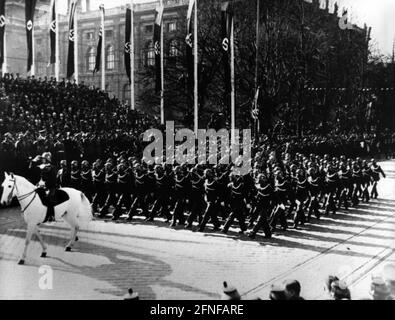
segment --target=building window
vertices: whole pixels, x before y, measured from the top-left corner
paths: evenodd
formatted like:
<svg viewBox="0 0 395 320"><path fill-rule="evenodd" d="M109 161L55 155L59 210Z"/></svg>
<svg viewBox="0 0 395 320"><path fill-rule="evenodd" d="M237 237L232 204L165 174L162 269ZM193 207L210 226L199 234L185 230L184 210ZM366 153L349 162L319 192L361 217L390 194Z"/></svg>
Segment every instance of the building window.
<svg viewBox="0 0 395 320"><path fill-rule="evenodd" d="M175 32L177 30L177 26L176 22L171 22L167 24L167 28L168 32Z"/></svg>
<svg viewBox="0 0 395 320"><path fill-rule="evenodd" d="M153 26L151 25L145 25L144 29L145 33L152 33L153 31Z"/></svg>
<svg viewBox="0 0 395 320"><path fill-rule="evenodd" d="M85 35L85 39L88 41L92 41L93 39L93 32L87 32Z"/></svg>
<svg viewBox="0 0 395 320"><path fill-rule="evenodd" d="M105 34L106 39L110 39L113 38L113 30L107 30L106 29Z"/></svg>
<svg viewBox="0 0 395 320"><path fill-rule="evenodd" d="M154 66L155 64L155 53L153 43L152 41L149 41L146 46L146 58L145 65L148 66Z"/></svg>
<svg viewBox="0 0 395 320"><path fill-rule="evenodd" d="M115 52L114 47L113 45L109 45L106 49L106 69L109 70L113 70L115 67Z"/></svg>
<svg viewBox="0 0 395 320"><path fill-rule="evenodd" d="M87 70L91 72L93 72L95 68L96 59L95 55L95 51L93 47L90 47L87 52L86 60L87 64Z"/></svg>

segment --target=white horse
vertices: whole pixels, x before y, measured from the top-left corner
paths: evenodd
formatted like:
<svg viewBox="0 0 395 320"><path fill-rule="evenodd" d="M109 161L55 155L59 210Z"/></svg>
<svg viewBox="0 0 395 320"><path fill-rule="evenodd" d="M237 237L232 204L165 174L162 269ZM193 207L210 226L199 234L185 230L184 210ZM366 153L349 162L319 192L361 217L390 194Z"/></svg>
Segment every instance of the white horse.
<svg viewBox="0 0 395 320"><path fill-rule="evenodd" d="M37 193L37 187L24 178L20 176L5 173L5 179L2 185L3 189L1 200L1 204L5 205L9 205L14 197L18 198L24 218L27 225L27 232L24 250L21 258L18 264L23 265L25 261L29 244L33 235L36 235L42 247L42 252L41 257L45 258L47 254L47 247L39 231L39 225L44 223L47 213L47 207L43 205L42 201ZM88 222L92 220L92 211L90 202L82 192L69 188L61 188L69 196L69 200L55 207L55 221L63 220L69 224L71 228L71 238L66 247L68 253L78 239L77 234L79 230L81 222Z"/></svg>

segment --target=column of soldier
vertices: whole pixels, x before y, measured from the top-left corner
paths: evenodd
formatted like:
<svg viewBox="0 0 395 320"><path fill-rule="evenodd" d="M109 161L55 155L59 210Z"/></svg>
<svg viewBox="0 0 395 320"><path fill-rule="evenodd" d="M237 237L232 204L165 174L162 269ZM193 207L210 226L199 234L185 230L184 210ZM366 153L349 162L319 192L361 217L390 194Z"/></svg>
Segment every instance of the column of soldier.
<svg viewBox="0 0 395 320"><path fill-rule="evenodd" d="M232 173L232 165L190 165L186 164L172 165L166 164L160 165L148 164L139 158L122 155L116 160L111 158L104 162L99 159L92 164L82 160L81 166L77 161L72 161L70 171L66 161L61 161L57 179L60 187L72 187L83 191L92 201L94 211L100 219L108 217L113 206L112 220L120 220L125 213L129 222L139 215L152 222L158 217L164 218L172 227L179 226L191 229L197 224L197 230L203 232L210 221L214 231L227 232L237 219L241 234L249 230L248 235L252 239L262 230L266 238L270 238L277 227L287 231L290 220L293 228L312 222L312 216L319 220L322 215L335 215L338 210L358 206L360 201L367 202L378 197L377 186L381 176L385 177L385 173L375 160L348 159L344 156L336 157L311 155L307 156L298 153L292 154L284 152L278 156L273 152L269 154L257 153L252 161L254 169L248 174L243 176Z"/></svg>

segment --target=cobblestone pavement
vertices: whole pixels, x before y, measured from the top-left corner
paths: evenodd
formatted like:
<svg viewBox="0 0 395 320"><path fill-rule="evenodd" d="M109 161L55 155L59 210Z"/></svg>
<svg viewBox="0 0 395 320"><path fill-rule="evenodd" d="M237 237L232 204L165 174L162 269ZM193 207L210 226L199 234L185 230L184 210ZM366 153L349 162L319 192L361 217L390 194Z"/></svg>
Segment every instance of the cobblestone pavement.
<svg viewBox="0 0 395 320"><path fill-rule="evenodd" d="M335 216L326 217L300 229L276 234L272 240L266 240L260 236L254 241L245 236L239 236L235 228L227 235L216 233L200 233L179 229L174 230L158 220L154 225L138 221L131 223L117 223L101 221L94 221L85 226L79 236L80 240L71 253L63 251L70 231L64 223L49 224L40 229L48 245L48 259L40 258L41 248L35 238L30 247L25 267L16 264L24 246L25 227L18 209L4 209L0 211L0 299L120 299L130 286L140 294L141 299L216 299L220 297L222 282L226 280L234 284L246 298L258 296L266 300L271 284L289 278L298 279L302 285L302 295L308 299L326 299L323 283L327 275L334 273L344 275L351 286L353 296L368 296L370 274L376 272L384 261L394 261L395 227L395 160L381 163L388 177L379 184L380 199L359 206L357 210L341 211ZM38 285L41 276L39 268L43 265L51 266L53 273L53 290L41 290Z"/></svg>

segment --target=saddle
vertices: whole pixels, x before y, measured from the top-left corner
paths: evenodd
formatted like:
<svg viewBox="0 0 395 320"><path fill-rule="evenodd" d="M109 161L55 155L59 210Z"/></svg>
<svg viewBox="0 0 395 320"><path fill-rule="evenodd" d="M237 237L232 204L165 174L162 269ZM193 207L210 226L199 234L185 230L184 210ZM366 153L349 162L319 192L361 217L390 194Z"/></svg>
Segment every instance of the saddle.
<svg viewBox="0 0 395 320"><path fill-rule="evenodd" d="M49 199L49 197L46 192L46 190L42 188L38 188L36 191L38 195L44 206L49 207L47 206L51 206L55 207L69 200L70 199L68 195L65 191L61 190L56 190L54 195L52 199Z"/></svg>

